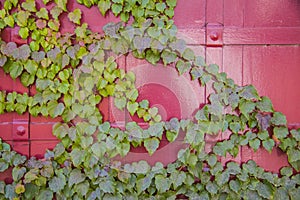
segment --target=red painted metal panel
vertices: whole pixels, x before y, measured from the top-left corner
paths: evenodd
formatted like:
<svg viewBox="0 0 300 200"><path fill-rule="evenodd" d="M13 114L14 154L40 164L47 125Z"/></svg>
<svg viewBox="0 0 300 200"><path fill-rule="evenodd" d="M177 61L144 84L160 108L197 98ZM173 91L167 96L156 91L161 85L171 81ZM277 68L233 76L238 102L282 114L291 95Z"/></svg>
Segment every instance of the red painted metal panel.
<svg viewBox="0 0 300 200"><path fill-rule="evenodd" d="M299 106L300 98L300 92L299 87L300 83L299 79L300 65L300 48L297 44L292 46L244 46L244 64L243 68L244 72L243 74L244 84L253 84L257 87L259 94L269 96L273 103L276 110L283 112L287 116L288 124L296 124L300 125L300 104Z"/></svg>
<svg viewBox="0 0 300 200"><path fill-rule="evenodd" d="M174 20L179 30L178 36L186 40L198 55L204 55L208 63L216 63L220 65L220 69L224 71L240 85L253 84L257 87L261 95L270 96L276 109L287 115L288 123L299 127L300 111L299 102L300 98L299 83L298 78L300 61L299 57L300 49L300 4L298 0L283 1L261 0L257 1L237 0L179 0ZM155 68L145 62L129 56L120 58L119 64L125 69L134 71L137 75L137 85L141 94L141 98L149 98L151 105L157 106L165 121L172 117L187 118L191 117L194 110L204 103L208 94L212 92L212 87L201 88L194 82L189 81L189 76L178 77L174 67L164 67L160 65ZM53 148L57 142L51 132L53 123L61 120L60 118L52 120L40 117L19 116L14 113L0 115L0 135L13 144L13 148L27 155L35 155L42 157L47 148ZM181 148L183 135L171 145L164 141L159 150L151 157L142 149L134 149L124 161L129 162L147 158L152 164L157 161L167 163L176 159L178 149ZM252 158L268 170L277 171L282 166L287 165L286 157L276 149L270 154L262 150L255 153L243 147L241 152L235 160L244 162ZM73 1L68 4L68 8L72 10L79 7L83 10L83 22L87 22L93 31L102 32L102 26L111 21L119 21L109 13L106 18L102 17L96 7L89 10ZM113 122L115 126L124 127L125 122L138 119L124 112L117 111L113 105L112 99L103 99L99 106L105 121ZM0 81L5 83L0 86L1 90L24 92L29 90L21 85L19 80L13 81L0 70ZM7 29L1 36L7 41L14 41L20 44L27 42L16 37L16 30ZM225 133L216 137L210 136L206 137L207 143L206 150L210 150L211 145L217 140L226 138L229 134ZM63 16L62 32L74 32L74 26L67 20L67 16ZM15 133L20 124L26 129L24 135ZM28 131L26 127L26 120L30 121ZM222 159L224 163L231 158ZM18 128L22 134L24 129ZM15 138L21 141L11 141ZM29 136L31 141L27 141Z"/></svg>

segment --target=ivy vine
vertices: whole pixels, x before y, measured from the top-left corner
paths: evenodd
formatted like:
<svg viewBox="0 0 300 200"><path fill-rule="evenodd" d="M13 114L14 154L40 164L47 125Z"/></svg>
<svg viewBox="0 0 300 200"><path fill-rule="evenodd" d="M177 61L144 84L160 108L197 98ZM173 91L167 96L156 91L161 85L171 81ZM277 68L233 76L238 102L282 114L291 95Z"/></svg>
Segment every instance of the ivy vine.
<svg viewBox="0 0 300 200"><path fill-rule="evenodd" d="M12 183L0 181L0 199L89 199L176 199L180 198L199 199L300 199L300 129L288 130L286 117L282 113L274 111L270 98L260 96L252 85L239 86L214 64L207 65L203 57L195 55L193 51L185 45L185 41L176 37L177 30L172 19L177 0L76 0L87 7L97 6L104 17L110 10L115 16L119 16L122 22L106 24L103 28L104 34L93 32L88 28L88 24L81 22L82 14L81 9L68 10L67 0L43 0L43 4L32 0L21 1L15 0L5 0L0 11L0 29L17 28L20 37L30 42L21 45L1 39L0 64L4 71L14 79L19 78L24 86L37 88L35 94L0 91L0 113L15 112L21 114L28 112L33 116L62 117L62 121L54 125L53 133L60 141L52 151L47 150L43 160L32 157L28 159L12 150L8 144L1 140L0 149L0 173L12 168ZM148 99L137 101L139 93L135 85L135 74L119 67L116 60L119 56L131 54L138 59L145 59L154 66L161 61L164 65L174 65L180 75L189 73L192 80L198 81L201 86L212 84L214 91L208 98L209 102L195 113L192 119L181 119L173 118L169 121L163 121L156 107L151 106ZM164 134L169 142L175 141L181 131L185 133L184 141L188 146L180 150L176 161L165 166L158 162L152 167L145 161L123 164L113 158L117 156L126 156L130 150L130 146L144 146L151 156L157 149ZM287 154L290 166L282 167L279 174L265 171L252 160L242 164L230 161L223 165L220 160L228 155L237 156L241 146L248 146L255 151L262 147L270 152L277 147ZM136 115L150 125L144 130L135 122L128 122L124 130L114 127L108 122L103 120L98 104L106 97L112 97L117 108L121 110L127 109L131 116ZM205 152L205 136L226 131L231 133L229 138L215 143L211 152ZM61 17L64 13L76 27L74 33L60 33Z"/></svg>

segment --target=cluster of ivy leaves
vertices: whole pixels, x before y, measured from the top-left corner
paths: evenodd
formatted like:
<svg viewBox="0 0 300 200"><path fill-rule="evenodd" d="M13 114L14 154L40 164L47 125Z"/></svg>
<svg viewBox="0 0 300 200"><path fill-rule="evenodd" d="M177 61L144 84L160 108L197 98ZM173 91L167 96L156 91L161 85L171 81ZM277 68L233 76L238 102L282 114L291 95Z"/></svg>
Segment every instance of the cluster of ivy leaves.
<svg viewBox="0 0 300 200"><path fill-rule="evenodd" d="M260 97L253 86L239 86L214 64L208 65L201 56L196 56L192 50L186 46L185 41L176 37L176 28L172 19L177 0L160 1L156 0L77 0L88 7L97 6L104 17L109 10L124 22L110 23L103 27L104 35L90 31L87 24L81 22L82 13L80 9L68 10L67 0L43 0L43 4L30 0L20 2L16 0L5 0L0 11L0 29L18 28L20 37L29 40L28 44L19 45L1 40L0 57L0 67L14 79L19 78L24 86L37 88L35 94L31 95L5 91L0 91L0 113L15 112L22 114L27 111L34 116L62 117L63 121L54 125L53 133L60 141L52 151L48 150L43 160L32 157L28 159L12 150L3 140L0 144L0 172L11 169L13 182L9 183L0 180L0 198L5 199L168 199L186 198L199 199L300 199L300 148L300 130L288 130L286 118L282 113L274 111L270 99L266 97ZM201 86L212 85L214 92L210 94L208 103L196 112L192 119L181 119L173 118L168 121L162 121L157 108L150 105L148 99L137 101L139 93L135 85L135 75L119 67L116 60L120 56L132 53L137 59L145 59L155 66L159 61L168 67L173 64L180 75L189 73L192 80L198 81ZM169 142L175 141L181 131L185 133L184 143L188 145L180 150L176 161L165 166L159 162L152 167L145 161L122 163L113 158L117 156L127 156L131 146L144 146L151 156L157 149L164 134ZM251 160L242 164L231 161L223 165L220 159L228 155L237 156L241 146L248 146L255 151L262 147L270 152L277 147L286 152L290 166L283 167L278 174L264 171ZM144 130L135 122L129 122L123 130L104 121L97 105L106 97L112 97L115 105L120 110L126 109L132 115L136 115L150 125ZM205 135L218 134L230 131L230 137L214 144L210 153L205 151ZM60 16L65 13L76 27L74 33L60 34Z"/></svg>

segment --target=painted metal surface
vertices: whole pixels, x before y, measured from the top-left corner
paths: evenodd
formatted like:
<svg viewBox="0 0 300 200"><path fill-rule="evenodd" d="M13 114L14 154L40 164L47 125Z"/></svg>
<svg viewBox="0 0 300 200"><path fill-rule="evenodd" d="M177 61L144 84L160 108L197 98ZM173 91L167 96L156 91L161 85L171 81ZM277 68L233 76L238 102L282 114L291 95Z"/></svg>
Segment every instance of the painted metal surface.
<svg viewBox="0 0 300 200"><path fill-rule="evenodd" d="M296 0L283 1L263 0L179 0L175 13L174 21L178 28L178 37L185 39L192 49L199 55L203 55L208 63L217 63L220 67L224 71L240 85L253 84L257 87L259 94L269 96L273 102L275 109L282 112L287 116L288 122L291 127L300 127L300 92L299 88L300 82L298 78L300 70L300 2ZM146 98L150 100L150 104L157 106L165 121L173 117L184 118L189 118L194 114L194 110L205 103L212 87L201 88L194 82L190 81L188 76L178 77L173 66L167 67L160 66L154 67L144 61L137 60L130 56L119 58L118 63L127 71L134 71L137 76L137 86L140 92L140 99ZM57 142L56 138L51 134L53 124L61 119L51 119L40 117L32 117L27 114L20 116L15 113L0 115L0 136L11 144L14 149L26 155L33 155L41 158L45 151L54 147ZM166 164L176 159L177 151L181 146L183 135L171 144L164 140L157 153L150 157L146 154L144 148L132 149L130 155L123 159L127 162L136 161L142 159L146 159L152 163L160 161ZM271 155L263 150L255 152L243 147L240 154L234 160L241 162L253 159L261 166L270 171L277 171L282 166L287 164L286 156L276 148ZM136 117L131 117L128 113L119 111L113 107L112 99L108 98L103 100L99 106L105 120L112 122L113 126L123 128L126 122L133 120L140 122ZM109 14L107 18L102 18L96 7L89 10L73 1L67 5L70 10L78 7L83 9L83 21L88 23L93 31L102 31L102 26L111 21L118 21L118 19ZM13 80L0 69L0 84L0 89L4 90L34 93L34 88L25 88L21 85L19 80ZM9 29L1 35L7 41L14 41L20 44L28 42L16 37L16 30ZM216 140L229 137L227 132L219 136L211 136L206 138L208 144L207 151ZM73 32L75 27L64 17L62 32ZM222 160L225 162L229 159L234 159L230 157ZM97 21L93 17L97 15Z"/></svg>

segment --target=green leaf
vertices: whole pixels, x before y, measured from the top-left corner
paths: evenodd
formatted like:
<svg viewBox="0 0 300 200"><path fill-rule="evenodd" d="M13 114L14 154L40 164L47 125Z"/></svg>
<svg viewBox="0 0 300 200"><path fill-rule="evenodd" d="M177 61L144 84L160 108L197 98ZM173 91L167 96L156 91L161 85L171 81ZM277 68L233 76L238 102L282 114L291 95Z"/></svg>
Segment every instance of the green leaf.
<svg viewBox="0 0 300 200"><path fill-rule="evenodd" d="M115 16L118 16L121 12L123 8L121 4L112 4L111 9Z"/></svg>
<svg viewBox="0 0 300 200"><path fill-rule="evenodd" d="M174 8L176 5L177 4L177 0L166 0L167 5L172 8Z"/></svg>
<svg viewBox="0 0 300 200"><path fill-rule="evenodd" d="M190 73L192 78L192 80L196 80L200 78L203 74L204 73L203 68L197 67L193 67Z"/></svg>
<svg viewBox="0 0 300 200"><path fill-rule="evenodd" d="M250 140L249 143L250 147L255 151L257 151L260 146L260 140L257 138L253 139L255 140Z"/></svg>
<svg viewBox="0 0 300 200"><path fill-rule="evenodd" d="M71 158L72 161L75 167L79 167L82 162L84 161L85 151L83 150L77 149L79 148L74 148L70 154Z"/></svg>
<svg viewBox="0 0 300 200"><path fill-rule="evenodd" d="M286 189L287 188L281 187L279 188L278 188L275 190L274 197L275 200L288 199L289 199L289 196Z"/></svg>
<svg viewBox="0 0 300 200"><path fill-rule="evenodd" d="M67 0L57 0L57 6L63 10L63 11L67 11Z"/></svg>
<svg viewBox="0 0 300 200"><path fill-rule="evenodd" d="M70 174L69 177L68 185L70 188L73 184L74 185L78 184L84 181L86 177L85 174L84 174L78 169L73 169Z"/></svg>
<svg viewBox="0 0 300 200"><path fill-rule="evenodd" d="M279 139L283 139L287 137L289 133L287 128L285 127L275 127L273 130L275 136Z"/></svg>
<svg viewBox="0 0 300 200"><path fill-rule="evenodd" d="M235 192L235 193L239 194L239 192L241 188L241 186L240 181L236 180L230 180L229 184L229 188Z"/></svg>
<svg viewBox="0 0 300 200"><path fill-rule="evenodd" d="M150 156L158 149L160 141L156 138L149 138L144 141L144 145Z"/></svg>
<svg viewBox="0 0 300 200"><path fill-rule="evenodd" d="M48 11L46 8L42 8L37 12L36 13L37 17L40 17L38 18L49 20Z"/></svg>
<svg viewBox="0 0 300 200"><path fill-rule="evenodd" d="M15 79L19 76L20 76L23 71L23 65L19 62L15 62L11 65L10 70L10 76L14 79Z"/></svg>
<svg viewBox="0 0 300 200"><path fill-rule="evenodd" d="M35 74L38 68L38 64L33 60L27 60L24 65L25 70L30 74Z"/></svg>
<svg viewBox="0 0 300 200"><path fill-rule="evenodd" d="M218 192L218 187L214 182L213 184L210 180L206 185L205 187L207 191L211 194L217 194Z"/></svg>
<svg viewBox="0 0 300 200"><path fill-rule="evenodd" d="M128 111L131 115L132 116L135 114L138 108L139 104L137 102L133 102L129 101L128 103L127 101L127 109Z"/></svg>
<svg viewBox="0 0 300 200"><path fill-rule="evenodd" d="M10 15L4 18L5 25L6 24L12 28L14 27L14 23L15 23L14 19L12 15Z"/></svg>
<svg viewBox="0 0 300 200"><path fill-rule="evenodd" d="M156 10L157 10L162 13L166 8L166 4L162 2L163 3L157 3L156 6Z"/></svg>
<svg viewBox="0 0 300 200"><path fill-rule="evenodd" d="M219 185L221 187L227 183L228 183L230 176L230 174L226 171L220 174L217 174L215 177L215 178L217 185Z"/></svg>
<svg viewBox="0 0 300 200"><path fill-rule="evenodd" d="M261 197L263 197L267 199L271 199L272 195L273 197L273 192L274 192L272 188L269 184L265 183L265 184L261 182L260 181L257 185L256 189L258 193Z"/></svg>
<svg viewBox="0 0 300 200"><path fill-rule="evenodd" d="M141 178L137 180L136 185L138 194L142 193L143 192L148 188L150 187L152 181L152 177L148 176Z"/></svg>
<svg viewBox="0 0 300 200"><path fill-rule="evenodd" d="M208 157L207 161L209 166L212 167L217 163L217 156L213 154L212 154Z"/></svg>
<svg viewBox="0 0 300 200"><path fill-rule="evenodd" d="M181 75L190 70L191 66L192 65L188 62L184 62L183 60L178 60L176 63L176 69L178 70L179 74L180 75Z"/></svg>
<svg viewBox="0 0 300 200"><path fill-rule="evenodd" d="M158 191L158 192L163 193L169 190L171 182L170 179L162 175L156 175L155 178L155 185Z"/></svg>
<svg viewBox="0 0 300 200"><path fill-rule="evenodd" d="M52 14L53 19L58 20L58 18L63 11L60 7L56 6L55 6L50 10L51 16Z"/></svg>
<svg viewBox="0 0 300 200"><path fill-rule="evenodd" d="M250 85L246 86L244 86L242 90L239 93L239 95L243 98L247 100L255 100L259 99L259 97L257 91L254 86Z"/></svg>
<svg viewBox="0 0 300 200"><path fill-rule="evenodd" d="M26 172L27 171L25 167L14 167L12 171L12 176L14 181L17 182L23 177Z"/></svg>
<svg viewBox="0 0 300 200"><path fill-rule="evenodd" d="M27 0L21 4L22 8L24 8L24 9L29 11L32 12L36 12L36 7L35 0Z"/></svg>
<svg viewBox="0 0 300 200"><path fill-rule="evenodd" d="M171 172L170 180L171 180L174 187L174 189L176 189L183 184L184 184L184 183L186 179L186 174L184 172L180 171L176 171L172 173Z"/></svg>
<svg viewBox="0 0 300 200"><path fill-rule="evenodd" d="M273 106L271 100L267 97L261 97L263 98L259 101L258 101L256 106L260 111L267 112L273 112Z"/></svg>
<svg viewBox="0 0 300 200"><path fill-rule="evenodd" d="M239 108L242 114L246 116L248 118L249 113L250 113L255 109L255 105L256 105L254 102L245 100L246 101L242 100L239 103Z"/></svg>
<svg viewBox="0 0 300 200"><path fill-rule="evenodd" d="M48 108L48 111L51 117L54 118L58 116L61 116L65 109L65 107L63 103L58 103L55 101L51 101L47 104Z"/></svg>
<svg viewBox="0 0 300 200"><path fill-rule="evenodd" d="M211 64L205 68L207 72L213 75L216 75L219 71L219 66L215 64Z"/></svg>
<svg viewBox="0 0 300 200"><path fill-rule="evenodd" d="M7 162L2 159L0 159L0 172L3 172L8 169L9 166Z"/></svg>
<svg viewBox="0 0 300 200"><path fill-rule="evenodd" d="M98 3L98 7L102 15L105 16L106 12L110 9L111 5L111 1L109 0L99 0Z"/></svg>
<svg viewBox="0 0 300 200"><path fill-rule="evenodd" d="M186 61L190 61L194 60L195 57L194 52L192 49L188 48L186 48L183 53L182 55L184 59L188 60Z"/></svg>
<svg viewBox="0 0 300 200"><path fill-rule="evenodd" d="M165 49L162 53L161 57L162 57L164 65L167 65L174 62L176 60L177 56L175 53Z"/></svg>
<svg viewBox="0 0 300 200"><path fill-rule="evenodd" d="M61 173L59 173L58 176L53 177L49 182L49 188L54 192L58 192L62 190L64 189L62 188L64 188L66 184L66 180L64 175Z"/></svg>
<svg viewBox="0 0 300 200"><path fill-rule="evenodd" d="M161 57L159 53L155 53L151 50L149 48L146 52L146 60L151 63L151 64L156 65L158 61L159 61Z"/></svg>
<svg viewBox="0 0 300 200"><path fill-rule="evenodd" d="M106 145L105 143L101 141L101 142L94 143L91 148L92 152L99 158L102 158L104 155L106 151Z"/></svg>
<svg viewBox="0 0 300 200"><path fill-rule="evenodd" d="M76 8L78 9L74 9L72 13L71 11L68 15L69 20L74 23L80 25L80 21L82 13L80 9Z"/></svg>
<svg viewBox="0 0 300 200"><path fill-rule="evenodd" d="M37 195L35 199L38 200L52 200L53 198L53 193L52 191L47 189L44 189L40 191L38 195Z"/></svg>
<svg viewBox="0 0 300 200"><path fill-rule="evenodd" d="M273 116L271 120L271 123L274 125L279 125L277 126L282 125L286 125L287 123L286 116L284 115L280 112L274 112Z"/></svg>
<svg viewBox="0 0 300 200"><path fill-rule="evenodd" d="M280 169L280 174L283 176L291 177L289 176L293 175L293 169L290 167L283 167Z"/></svg>

